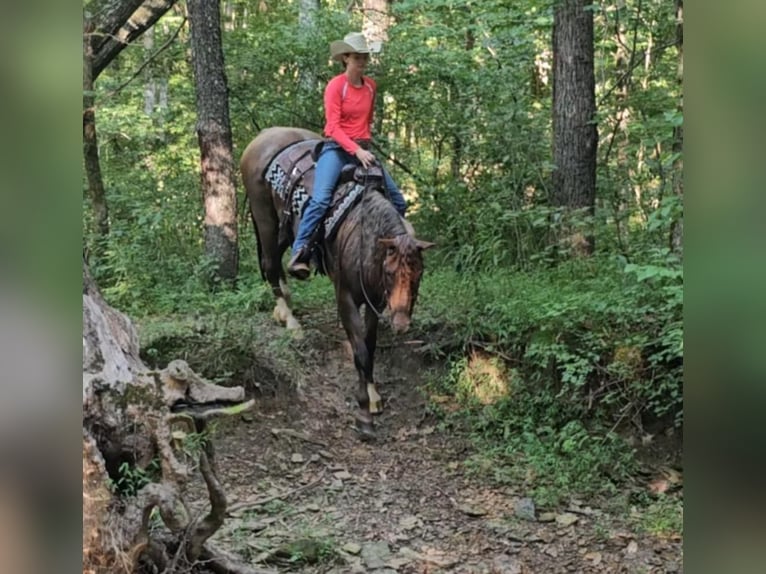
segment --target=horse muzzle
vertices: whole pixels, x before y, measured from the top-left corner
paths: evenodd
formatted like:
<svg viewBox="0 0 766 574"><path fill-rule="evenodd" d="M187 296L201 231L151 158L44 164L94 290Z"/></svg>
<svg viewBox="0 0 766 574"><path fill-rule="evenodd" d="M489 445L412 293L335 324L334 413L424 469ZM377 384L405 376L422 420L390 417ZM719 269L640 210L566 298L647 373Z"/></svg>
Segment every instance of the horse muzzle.
<svg viewBox="0 0 766 574"><path fill-rule="evenodd" d="M391 326L394 333L398 334L405 333L409 328L411 323L411 319L409 314L404 311L397 311L392 314L391 319Z"/></svg>

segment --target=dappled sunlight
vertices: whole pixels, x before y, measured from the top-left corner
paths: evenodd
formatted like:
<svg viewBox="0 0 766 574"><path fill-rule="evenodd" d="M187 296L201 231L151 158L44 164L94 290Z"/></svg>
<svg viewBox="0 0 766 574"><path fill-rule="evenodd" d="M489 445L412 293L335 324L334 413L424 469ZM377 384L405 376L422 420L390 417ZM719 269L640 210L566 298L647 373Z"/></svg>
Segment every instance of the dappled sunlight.
<svg viewBox="0 0 766 574"><path fill-rule="evenodd" d="M511 391L511 372L500 358L480 350L473 350L470 354L458 380L458 388L460 392L470 398L477 400L483 405L493 404L499 400L508 397Z"/></svg>

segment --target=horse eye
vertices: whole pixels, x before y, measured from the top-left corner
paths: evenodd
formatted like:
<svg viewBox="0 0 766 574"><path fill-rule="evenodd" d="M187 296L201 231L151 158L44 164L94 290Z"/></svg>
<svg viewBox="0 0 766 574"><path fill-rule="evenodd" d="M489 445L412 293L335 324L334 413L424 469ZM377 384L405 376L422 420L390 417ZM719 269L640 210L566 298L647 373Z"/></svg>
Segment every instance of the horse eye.
<svg viewBox="0 0 766 574"><path fill-rule="evenodd" d="M393 246L388 246L386 254L387 257L393 256L396 252L396 248Z"/></svg>

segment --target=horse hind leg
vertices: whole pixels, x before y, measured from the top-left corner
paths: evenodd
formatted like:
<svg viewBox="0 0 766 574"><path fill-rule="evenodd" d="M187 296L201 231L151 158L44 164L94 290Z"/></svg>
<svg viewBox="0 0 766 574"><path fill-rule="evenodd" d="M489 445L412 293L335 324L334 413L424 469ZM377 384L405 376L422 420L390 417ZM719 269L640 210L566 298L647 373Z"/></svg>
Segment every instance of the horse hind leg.
<svg viewBox="0 0 766 574"><path fill-rule="evenodd" d="M258 221L255 227L260 243L260 263L263 274L270 285L276 302L272 315L275 321L286 326L288 330L293 331L295 337L300 337L302 333L300 324L294 316L290 306L290 291L286 281L281 259L286 247L279 244L278 237L279 223L275 212L269 217Z"/></svg>

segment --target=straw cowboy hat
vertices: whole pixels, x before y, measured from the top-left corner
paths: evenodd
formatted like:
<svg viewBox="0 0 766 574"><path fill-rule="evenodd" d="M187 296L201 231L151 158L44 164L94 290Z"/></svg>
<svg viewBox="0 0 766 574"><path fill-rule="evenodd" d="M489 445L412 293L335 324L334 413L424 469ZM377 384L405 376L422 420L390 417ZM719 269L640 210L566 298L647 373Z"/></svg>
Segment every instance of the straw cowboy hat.
<svg viewBox="0 0 766 574"><path fill-rule="evenodd" d="M332 59L338 61L342 61L342 55L350 53L356 53L365 54L376 53L380 51L380 42L372 42L368 44L363 34L358 32L353 32L346 35L343 40L333 41L330 45L330 50Z"/></svg>

